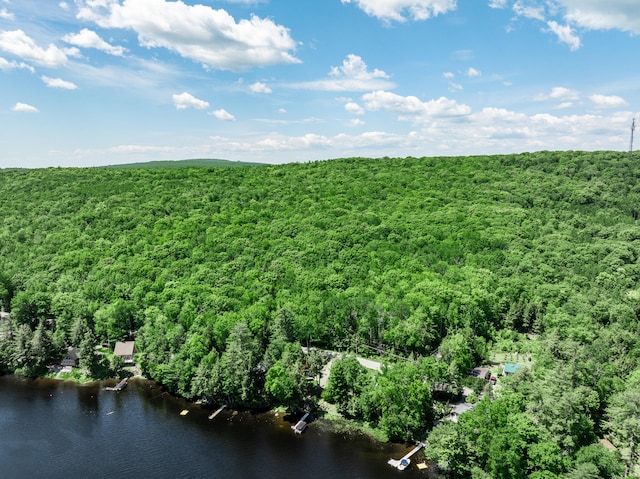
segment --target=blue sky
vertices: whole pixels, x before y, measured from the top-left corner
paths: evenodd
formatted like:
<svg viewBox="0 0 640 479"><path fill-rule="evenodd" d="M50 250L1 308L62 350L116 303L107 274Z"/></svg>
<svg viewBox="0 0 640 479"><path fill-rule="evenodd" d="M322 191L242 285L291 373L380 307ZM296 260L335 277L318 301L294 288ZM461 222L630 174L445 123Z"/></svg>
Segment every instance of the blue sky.
<svg viewBox="0 0 640 479"><path fill-rule="evenodd" d="M351 156L436 156L489 154L547 150L628 150L632 117L640 118L640 9L634 0L185 0L0 0L0 167L87 166L168 159L209 158L276 163L319 160Z"/></svg>

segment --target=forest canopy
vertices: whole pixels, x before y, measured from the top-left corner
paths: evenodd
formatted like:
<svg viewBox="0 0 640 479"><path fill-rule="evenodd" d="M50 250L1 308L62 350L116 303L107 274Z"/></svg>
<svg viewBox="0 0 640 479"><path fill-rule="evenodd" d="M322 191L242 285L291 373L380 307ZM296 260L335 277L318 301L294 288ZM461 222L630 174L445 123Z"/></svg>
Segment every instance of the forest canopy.
<svg viewBox="0 0 640 479"><path fill-rule="evenodd" d="M386 429L392 438L414 439L432 419L433 384L458 382L498 344L509 346L521 336L536 337L535 366L507 380L499 398L486 398L461 422L435 428L430 439L432 459L456 477L511 477L612 477L640 472L634 404L640 404L638 321L640 310L640 227L638 223L640 165L623 153L567 151L472 157L351 159L274 166L154 168L61 168L0 171L0 311L11 311L11 325L0 325L0 368L35 375L69 345L80 348L90 368L95 345L136 338L137 359L146 374L185 397L212 396L243 407L299 404L305 395L305 377L317 375L312 359L303 356L300 345L349 352L371 348L410 360L388 365L377 379L361 371L348 355L339 369L345 380L327 393L346 415L362 418ZM603 449L597 439L605 436L619 448L615 453ZM481 413L498 419L487 424ZM410 396L409 407L397 403Z"/></svg>

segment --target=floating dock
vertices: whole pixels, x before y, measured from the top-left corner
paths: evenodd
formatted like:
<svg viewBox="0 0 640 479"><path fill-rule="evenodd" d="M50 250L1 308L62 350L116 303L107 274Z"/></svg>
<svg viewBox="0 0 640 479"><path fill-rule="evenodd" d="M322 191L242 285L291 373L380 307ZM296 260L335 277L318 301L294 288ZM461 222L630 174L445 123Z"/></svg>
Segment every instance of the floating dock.
<svg viewBox="0 0 640 479"><path fill-rule="evenodd" d="M128 379L124 378L114 387L105 387L105 390L114 391L121 391L126 387L128 383Z"/></svg>
<svg viewBox="0 0 640 479"><path fill-rule="evenodd" d="M391 459L388 462L389 465L396 468L401 471L406 469L410 464L410 457L412 456L426 445L424 442L419 442L413 450L412 450L399 460Z"/></svg>
<svg viewBox="0 0 640 479"><path fill-rule="evenodd" d="M301 434L306 428L307 424L306 420L308 417L310 413L306 413L295 425L290 427L294 430L295 434Z"/></svg>
<svg viewBox="0 0 640 479"><path fill-rule="evenodd" d="M228 406L225 405L223 405L220 407L214 412L210 415L209 414L208 419L213 419Z"/></svg>

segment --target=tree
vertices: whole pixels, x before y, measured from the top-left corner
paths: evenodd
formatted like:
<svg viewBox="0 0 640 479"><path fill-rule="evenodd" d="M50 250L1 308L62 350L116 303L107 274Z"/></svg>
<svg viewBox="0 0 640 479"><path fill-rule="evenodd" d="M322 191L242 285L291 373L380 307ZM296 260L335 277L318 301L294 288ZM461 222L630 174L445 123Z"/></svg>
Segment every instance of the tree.
<svg viewBox="0 0 640 479"><path fill-rule="evenodd" d="M607 419L604 426L608 429L611 441L618 449L626 467L625 475L631 475L636 476L640 475L640 388L636 387L632 387L613 396L607 409Z"/></svg>
<svg viewBox="0 0 640 479"><path fill-rule="evenodd" d="M391 440L410 440L418 438L425 430L430 428L433 421L433 410L431 392L431 383L428 379L427 372L420 362L398 362L383 369L382 373L376 379L376 385L367 396L367 409L369 419L377 422L379 426Z"/></svg>
<svg viewBox="0 0 640 479"><path fill-rule="evenodd" d="M259 403L259 394L260 378L256 368L258 361L258 346L247 324L239 321L232 329L227 341L226 349L220 360L220 375L222 386L221 390L227 399L227 403L245 406L250 406Z"/></svg>
<svg viewBox="0 0 640 479"><path fill-rule="evenodd" d="M326 387L322 395L328 401L336 405L338 412L351 417L356 417L361 416L363 409L363 404L360 396L371 387L371 379L367 370L357 360L355 356L351 355L346 355L341 359L335 360L332 366Z"/></svg>

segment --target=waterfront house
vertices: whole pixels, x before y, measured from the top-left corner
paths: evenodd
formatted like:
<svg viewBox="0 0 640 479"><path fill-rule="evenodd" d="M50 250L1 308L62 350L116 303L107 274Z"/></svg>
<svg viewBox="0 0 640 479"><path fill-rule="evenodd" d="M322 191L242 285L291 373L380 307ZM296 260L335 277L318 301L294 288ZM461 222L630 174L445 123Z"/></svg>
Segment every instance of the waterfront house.
<svg viewBox="0 0 640 479"><path fill-rule="evenodd" d="M62 359L60 364L63 366L77 367L79 359L78 353L76 347L68 347L64 357Z"/></svg>
<svg viewBox="0 0 640 479"><path fill-rule="evenodd" d="M135 346L135 341L126 341L124 342L116 342L114 350L114 356L122 357L125 365L132 365Z"/></svg>

